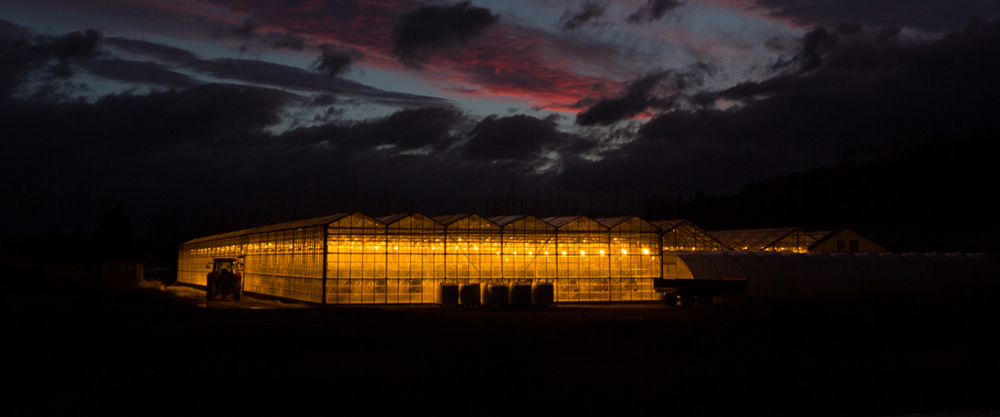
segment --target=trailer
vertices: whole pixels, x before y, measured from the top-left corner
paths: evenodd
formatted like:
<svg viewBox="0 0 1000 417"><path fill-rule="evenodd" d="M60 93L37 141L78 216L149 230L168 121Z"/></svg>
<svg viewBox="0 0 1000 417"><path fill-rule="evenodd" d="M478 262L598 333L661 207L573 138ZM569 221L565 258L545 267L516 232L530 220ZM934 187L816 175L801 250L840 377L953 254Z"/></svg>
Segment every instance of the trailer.
<svg viewBox="0 0 1000 417"><path fill-rule="evenodd" d="M746 276L733 276L720 279L672 279L654 278L654 291L661 294L665 305L674 306L679 302L683 306L689 306L697 303L703 305L713 304L714 297L729 296L745 294L748 288Z"/></svg>

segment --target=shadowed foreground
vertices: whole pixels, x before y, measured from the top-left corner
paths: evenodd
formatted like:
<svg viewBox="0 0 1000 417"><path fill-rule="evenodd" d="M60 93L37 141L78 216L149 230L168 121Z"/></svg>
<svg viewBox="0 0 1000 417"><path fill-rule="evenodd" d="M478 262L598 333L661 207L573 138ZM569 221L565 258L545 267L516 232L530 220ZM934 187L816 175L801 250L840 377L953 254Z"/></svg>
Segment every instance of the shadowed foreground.
<svg viewBox="0 0 1000 417"><path fill-rule="evenodd" d="M1000 409L998 396L1000 307L995 288L955 288L934 296L932 289L791 297L736 298L705 307L673 308L651 305L565 306L544 310L510 310L417 307L365 308L227 309L198 307L161 291L100 285L88 277L65 271L6 268L10 284L3 313L13 332L7 344L14 346L5 378L17 385L8 395L17 414L90 411L159 413L202 412L293 414L361 414L408 413L514 415L558 414L725 415L759 412L789 415L885 415L940 411Z"/></svg>

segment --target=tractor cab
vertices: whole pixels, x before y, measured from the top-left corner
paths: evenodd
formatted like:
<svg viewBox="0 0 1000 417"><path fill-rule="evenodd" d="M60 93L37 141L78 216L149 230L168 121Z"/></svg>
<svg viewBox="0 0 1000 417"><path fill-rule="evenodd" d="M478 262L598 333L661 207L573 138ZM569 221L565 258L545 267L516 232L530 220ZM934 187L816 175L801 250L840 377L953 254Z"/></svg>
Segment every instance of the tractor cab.
<svg viewBox="0 0 1000 417"><path fill-rule="evenodd" d="M232 301L240 301L242 294L243 281L242 277L243 267L242 261L238 258L216 258L207 264L207 268L212 270L207 274L206 289L207 300L221 300L232 294Z"/></svg>

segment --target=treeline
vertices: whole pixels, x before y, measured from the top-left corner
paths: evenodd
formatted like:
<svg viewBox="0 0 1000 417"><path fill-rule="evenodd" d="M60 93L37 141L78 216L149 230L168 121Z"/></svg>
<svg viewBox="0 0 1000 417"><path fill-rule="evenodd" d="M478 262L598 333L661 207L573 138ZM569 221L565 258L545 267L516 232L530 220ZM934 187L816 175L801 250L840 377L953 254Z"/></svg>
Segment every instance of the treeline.
<svg viewBox="0 0 1000 417"><path fill-rule="evenodd" d="M984 130L970 134L932 137L925 145L861 163L814 170L747 184L738 194L727 196L696 195L673 208L677 217L686 218L707 230L788 226L799 226L812 230L832 230L841 227L849 227L884 245L891 251L949 251L998 253L998 227L994 197L1000 187L1000 179L996 167L996 159L1000 152L1000 130Z"/></svg>

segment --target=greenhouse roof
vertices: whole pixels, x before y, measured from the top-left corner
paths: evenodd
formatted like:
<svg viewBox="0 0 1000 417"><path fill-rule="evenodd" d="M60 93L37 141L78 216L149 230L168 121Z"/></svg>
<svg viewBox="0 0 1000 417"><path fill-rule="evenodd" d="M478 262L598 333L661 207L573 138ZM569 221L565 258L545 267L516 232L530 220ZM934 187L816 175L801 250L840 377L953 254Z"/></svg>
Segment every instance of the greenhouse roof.
<svg viewBox="0 0 1000 417"><path fill-rule="evenodd" d="M651 221L650 223L657 227L661 229L662 232L667 232L685 223L691 224L687 220L679 219L677 220L669 220Z"/></svg>
<svg viewBox="0 0 1000 417"><path fill-rule="evenodd" d="M827 230L828 231L806 231L805 233L807 234L818 241L822 240L832 235L833 234L831 231Z"/></svg>
<svg viewBox="0 0 1000 417"><path fill-rule="evenodd" d="M487 219L501 226L502 227L525 218L530 217L535 217L528 215L507 215L503 216L494 216Z"/></svg>
<svg viewBox="0 0 1000 417"><path fill-rule="evenodd" d="M745 248L745 250L762 250L770 246L788 236L798 233L808 237L802 228L796 227L785 227L779 228L744 229L736 230L709 231L708 234L731 248L739 250Z"/></svg>
<svg viewBox="0 0 1000 417"><path fill-rule="evenodd" d="M630 220L636 216L621 216L617 217L605 217L593 219L596 221L609 228L612 228Z"/></svg>
<svg viewBox="0 0 1000 417"><path fill-rule="evenodd" d="M477 214L473 213L460 213L462 214L457 214L438 216L432 217L432 219L446 226L450 225L456 222L466 218L474 216L487 221L494 223L491 219L487 219L482 217Z"/></svg>
<svg viewBox="0 0 1000 417"><path fill-rule="evenodd" d="M560 216L548 217L541 219L544 221L558 228L570 223L578 219L582 218L586 218L586 216L578 215L573 216ZM588 218L586 219L593 220Z"/></svg>
<svg viewBox="0 0 1000 417"><path fill-rule="evenodd" d="M339 213L331 215L280 223L276 224L252 228L219 234L198 238L185 242L185 244L202 242L240 236L277 231L297 229L307 227L327 225L348 216L354 214L354 212L349 213Z"/></svg>
<svg viewBox="0 0 1000 417"><path fill-rule="evenodd" d="M419 216L429 219L437 223L441 224L442 223L434 218L428 217L416 212L409 212L405 213L398 213L377 218L375 219L387 225L390 225L408 217Z"/></svg>

